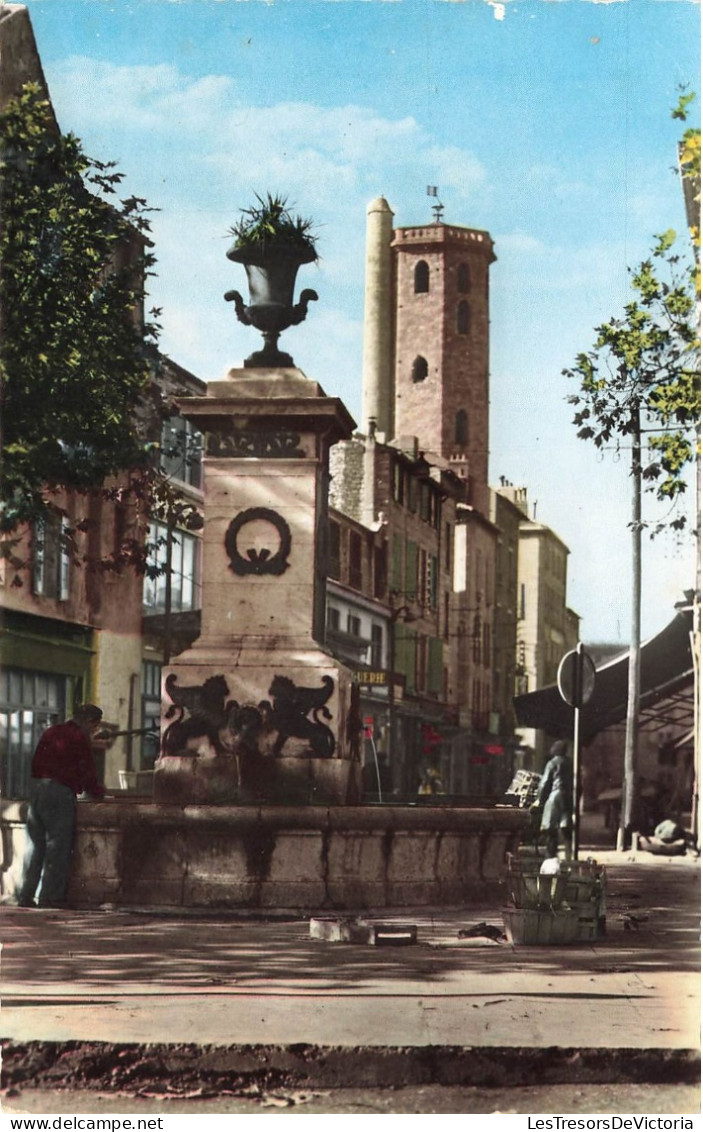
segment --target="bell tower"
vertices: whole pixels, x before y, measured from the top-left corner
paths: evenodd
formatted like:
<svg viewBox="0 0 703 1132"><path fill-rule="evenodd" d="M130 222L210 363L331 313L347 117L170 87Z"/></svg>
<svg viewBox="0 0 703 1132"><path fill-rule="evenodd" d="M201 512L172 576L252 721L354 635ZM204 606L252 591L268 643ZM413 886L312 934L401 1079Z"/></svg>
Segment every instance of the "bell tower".
<svg viewBox="0 0 703 1132"><path fill-rule="evenodd" d="M487 514L488 500L489 368L489 267L495 259L492 240L488 232L436 222L426 226L395 229L393 243L395 287L394 430L396 437L411 435L419 437L421 447L444 458L467 483L467 501Z"/></svg>

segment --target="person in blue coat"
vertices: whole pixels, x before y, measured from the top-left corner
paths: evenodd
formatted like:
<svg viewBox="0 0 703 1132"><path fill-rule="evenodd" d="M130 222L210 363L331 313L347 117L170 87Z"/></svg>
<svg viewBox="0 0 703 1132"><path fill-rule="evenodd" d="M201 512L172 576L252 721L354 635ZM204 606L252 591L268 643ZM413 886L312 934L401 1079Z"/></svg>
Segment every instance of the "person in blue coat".
<svg viewBox="0 0 703 1132"><path fill-rule="evenodd" d="M567 744L562 740L557 740L550 749L550 756L541 778L535 807L541 810L540 827L540 837L545 836L548 857L556 857L558 853L559 839L563 838L568 857L570 853L573 783L573 764L568 755Z"/></svg>

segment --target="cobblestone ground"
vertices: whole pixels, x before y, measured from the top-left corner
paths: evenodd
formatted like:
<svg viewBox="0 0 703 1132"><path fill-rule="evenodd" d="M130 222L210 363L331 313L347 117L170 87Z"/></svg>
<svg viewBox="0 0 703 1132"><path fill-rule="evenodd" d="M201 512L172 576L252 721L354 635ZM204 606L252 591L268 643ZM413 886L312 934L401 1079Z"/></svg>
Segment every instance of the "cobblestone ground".
<svg viewBox="0 0 703 1132"><path fill-rule="evenodd" d="M189 1114L193 1116L212 1114L306 1115L327 1114L538 1114L695 1115L700 1113L700 1088L689 1085L571 1085L493 1089L429 1086L388 1089L346 1089L303 1092L283 1089L275 1092L248 1096L198 1096L166 1098L145 1092L138 1096L112 1095L82 1091L48 1091L30 1090L5 1094L2 1099L3 1114L161 1114Z"/></svg>

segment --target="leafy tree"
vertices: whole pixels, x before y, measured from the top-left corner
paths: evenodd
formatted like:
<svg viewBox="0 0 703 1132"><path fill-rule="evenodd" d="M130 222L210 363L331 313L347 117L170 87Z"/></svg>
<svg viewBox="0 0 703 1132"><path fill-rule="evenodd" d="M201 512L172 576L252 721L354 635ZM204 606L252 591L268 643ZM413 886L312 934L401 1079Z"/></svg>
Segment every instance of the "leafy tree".
<svg viewBox="0 0 703 1132"><path fill-rule="evenodd" d="M627 446L631 449L632 500L631 526L632 545L632 614L623 774L623 795L618 842L620 849L638 828L639 784L637 749L640 684L641 601L642 593L641 542L642 527L641 486L643 481L661 501L671 504L667 516L652 528L655 534L667 526L679 529L685 525L685 516L678 507L687 486L686 471L700 454L699 232L696 209L688 207L693 259L676 250L676 233L670 230L658 237L651 256L630 273L634 296L619 317L597 326L594 347L578 355L575 365L563 373L579 382L579 391L567 398L577 409L573 420L580 438L592 441L597 448ZM700 192L700 130L687 130L679 149L679 160L687 206ZM672 114L685 121L692 96L685 94ZM647 459L642 458L646 442Z"/></svg>
<svg viewBox="0 0 703 1132"><path fill-rule="evenodd" d="M133 196L118 203L115 198L122 176L113 165L87 158L77 137L57 132L49 106L38 86L29 83L0 115L0 209L2 214L0 300L0 408L3 420L1 533L49 515L54 488L95 489L109 476L124 470L149 466L148 431L136 411L157 361L157 325L143 323L144 282L152 264L146 202Z"/></svg>
<svg viewBox="0 0 703 1132"><path fill-rule="evenodd" d="M641 429L647 433L648 459L640 469L644 480L662 502L679 503L687 485L686 468L695 459L700 411L700 347L694 266L675 250L676 233L670 230L658 238L651 257L630 273L635 298L625 306L624 314L597 327L594 347L579 355L574 366L563 373L579 381L579 391L567 399L578 409L573 419L579 438L590 440L599 448L630 444ZM672 517L655 525L654 533L668 525L679 528L685 525L685 516L676 508Z"/></svg>

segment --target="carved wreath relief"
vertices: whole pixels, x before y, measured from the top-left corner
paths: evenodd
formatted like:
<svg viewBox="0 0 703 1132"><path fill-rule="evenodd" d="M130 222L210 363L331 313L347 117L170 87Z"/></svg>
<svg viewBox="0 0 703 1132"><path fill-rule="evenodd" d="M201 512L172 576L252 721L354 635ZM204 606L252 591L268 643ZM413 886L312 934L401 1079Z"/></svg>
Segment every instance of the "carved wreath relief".
<svg viewBox="0 0 703 1132"><path fill-rule="evenodd" d="M225 548L230 561L230 568L237 576L254 575L282 575L290 564L288 560L291 550L292 538L290 528L281 515L269 508L257 507L240 512L230 523L225 536ZM255 524L263 525L263 530L257 533ZM270 545L259 545L263 542Z"/></svg>

